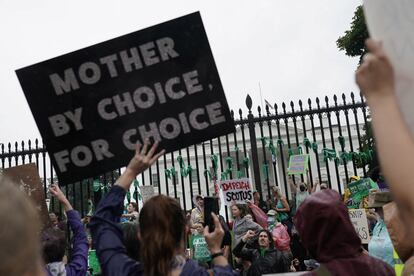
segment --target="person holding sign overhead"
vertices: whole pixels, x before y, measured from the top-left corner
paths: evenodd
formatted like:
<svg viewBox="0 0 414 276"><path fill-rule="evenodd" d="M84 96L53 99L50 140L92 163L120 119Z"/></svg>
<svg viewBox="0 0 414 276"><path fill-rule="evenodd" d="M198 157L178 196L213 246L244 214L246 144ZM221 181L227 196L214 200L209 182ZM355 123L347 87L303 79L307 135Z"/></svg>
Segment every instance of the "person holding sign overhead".
<svg viewBox="0 0 414 276"><path fill-rule="evenodd" d="M118 222L122 212L125 195L135 178L153 164L165 151L156 152L159 143L155 143L150 149L148 139L143 146L137 144L135 154L122 174L106 196L99 204L90 225L93 238L104 275L209 275L206 269L201 267L192 260L185 260L185 241L186 221L184 212L179 204L175 199L162 195L158 195L149 199L141 210L139 219L140 231L140 240L145 242L141 243L140 254L142 262L138 262L128 257L125 252L125 248L122 242L122 232L119 227ZM204 236L211 254L214 275L234 275L228 263L221 250L221 244L224 232L216 215L212 214L215 228L213 232L209 232L208 227L204 228Z"/></svg>
<svg viewBox="0 0 414 276"><path fill-rule="evenodd" d="M414 159L414 143L413 136L410 132L408 127L402 116L396 93L395 75L393 66L384 52L381 42L370 39L366 41L366 45L370 53L364 56L364 62L356 73L356 81L366 98L371 111L372 123L377 145L378 155L380 160L382 171L386 179L398 208L402 220L407 230L410 234L407 243L414 244L414 222L413 218L414 214L414 186L412 174L412 166ZM414 257L411 257L406 263L405 273L414 273ZM398 136L398 142L394 141Z"/></svg>

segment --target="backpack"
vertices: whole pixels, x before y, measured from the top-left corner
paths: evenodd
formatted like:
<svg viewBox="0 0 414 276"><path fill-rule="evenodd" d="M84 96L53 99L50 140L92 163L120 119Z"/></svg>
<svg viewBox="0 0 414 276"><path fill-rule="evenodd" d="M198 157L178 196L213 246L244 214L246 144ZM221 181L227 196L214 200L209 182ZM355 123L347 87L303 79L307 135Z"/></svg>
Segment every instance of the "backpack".
<svg viewBox="0 0 414 276"><path fill-rule="evenodd" d="M280 223L278 223L272 230L272 234L274 242L275 247L279 250L282 251L288 251L290 248L290 237L287 231L287 227Z"/></svg>

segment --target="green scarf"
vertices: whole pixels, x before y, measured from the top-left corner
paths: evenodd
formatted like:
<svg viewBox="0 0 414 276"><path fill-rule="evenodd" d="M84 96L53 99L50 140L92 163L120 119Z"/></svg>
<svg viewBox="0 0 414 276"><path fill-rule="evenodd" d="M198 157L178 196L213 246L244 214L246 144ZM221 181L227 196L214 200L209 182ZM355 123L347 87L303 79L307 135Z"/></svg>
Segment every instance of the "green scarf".
<svg viewBox="0 0 414 276"><path fill-rule="evenodd" d="M259 248L259 250L261 257L264 257L266 252L267 252L267 249L265 248Z"/></svg>

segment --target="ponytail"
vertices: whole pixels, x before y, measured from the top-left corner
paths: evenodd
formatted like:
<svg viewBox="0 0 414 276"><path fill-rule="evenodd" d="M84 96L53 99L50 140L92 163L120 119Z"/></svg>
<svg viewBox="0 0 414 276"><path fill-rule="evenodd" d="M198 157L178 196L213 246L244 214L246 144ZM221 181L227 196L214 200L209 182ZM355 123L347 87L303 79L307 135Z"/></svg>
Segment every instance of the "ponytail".
<svg viewBox="0 0 414 276"><path fill-rule="evenodd" d="M180 247L184 238L185 222L185 217L180 205L177 201L169 197L163 195L159 195L152 198L145 203L142 209L139 217L141 241L141 255L144 267L145 275L151 276L162 275L168 275L171 269L171 265L174 258L176 250Z"/></svg>

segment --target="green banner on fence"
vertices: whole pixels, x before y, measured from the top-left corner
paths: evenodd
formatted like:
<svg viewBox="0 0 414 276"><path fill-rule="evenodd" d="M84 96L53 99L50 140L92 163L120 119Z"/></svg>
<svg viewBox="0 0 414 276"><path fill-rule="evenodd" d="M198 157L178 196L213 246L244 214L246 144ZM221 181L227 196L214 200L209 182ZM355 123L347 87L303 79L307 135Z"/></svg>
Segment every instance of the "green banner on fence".
<svg viewBox="0 0 414 276"><path fill-rule="evenodd" d="M305 155L293 155L290 157L288 169L287 170L289 175L295 175L306 174L308 167L309 155L307 154L303 154Z"/></svg>

